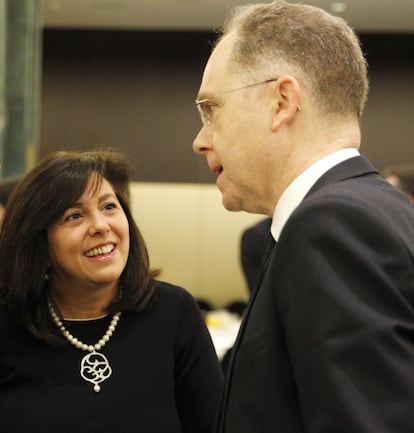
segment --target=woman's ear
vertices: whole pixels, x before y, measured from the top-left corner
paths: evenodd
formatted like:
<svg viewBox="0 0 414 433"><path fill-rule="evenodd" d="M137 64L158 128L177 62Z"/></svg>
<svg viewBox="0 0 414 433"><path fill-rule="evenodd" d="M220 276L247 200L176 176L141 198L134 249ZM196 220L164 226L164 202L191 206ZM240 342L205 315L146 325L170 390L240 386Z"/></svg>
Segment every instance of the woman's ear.
<svg viewBox="0 0 414 433"><path fill-rule="evenodd" d="M275 100L273 115L272 130L275 131L281 126L290 123L294 118L302 109L300 104L301 96L301 88L297 80L292 76L287 75L279 78L274 89L274 102Z"/></svg>

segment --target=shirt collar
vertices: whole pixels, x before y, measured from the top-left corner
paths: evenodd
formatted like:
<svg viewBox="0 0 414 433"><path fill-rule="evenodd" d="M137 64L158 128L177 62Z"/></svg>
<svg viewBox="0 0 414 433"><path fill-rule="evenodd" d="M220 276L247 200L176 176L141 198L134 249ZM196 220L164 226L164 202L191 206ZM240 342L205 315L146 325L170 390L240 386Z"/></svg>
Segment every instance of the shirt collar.
<svg viewBox="0 0 414 433"><path fill-rule="evenodd" d="M293 180L283 192L276 206L271 227L271 233L276 242L278 240L281 232L288 219L295 209L300 203L308 192L320 177L324 174L331 168L343 161L359 155L359 151L354 148L347 148L335 152L321 159L309 167Z"/></svg>

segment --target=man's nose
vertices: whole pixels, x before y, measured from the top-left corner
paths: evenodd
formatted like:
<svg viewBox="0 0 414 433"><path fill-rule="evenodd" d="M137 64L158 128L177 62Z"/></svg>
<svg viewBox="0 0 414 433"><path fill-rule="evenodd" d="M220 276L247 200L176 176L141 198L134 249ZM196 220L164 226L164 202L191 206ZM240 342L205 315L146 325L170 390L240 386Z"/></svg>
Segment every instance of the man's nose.
<svg viewBox="0 0 414 433"><path fill-rule="evenodd" d="M193 142L193 151L197 154L202 155L206 153L211 147L210 140L208 139L208 135L205 127L202 127L199 132L195 138Z"/></svg>

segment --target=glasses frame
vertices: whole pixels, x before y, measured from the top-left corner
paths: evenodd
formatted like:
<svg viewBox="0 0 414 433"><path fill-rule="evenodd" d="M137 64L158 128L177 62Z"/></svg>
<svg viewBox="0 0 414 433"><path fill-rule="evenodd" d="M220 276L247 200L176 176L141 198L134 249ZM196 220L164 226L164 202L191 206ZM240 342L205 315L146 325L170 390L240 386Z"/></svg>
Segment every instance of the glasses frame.
<svg viewBox="0 0 414 433"><path fill-rule="evenodd" d="M219 93L213 96L201 99L196 99L195 104L199 113L201 120L202 124L204 127L212 125L212 120L210 115L207 112L205 108L207 102L209 102L214 99L220 96L235 92L241 90L268 83L278 81L279 78L268 79L260 82L250 84L240 87L222 92Z"/></svg>

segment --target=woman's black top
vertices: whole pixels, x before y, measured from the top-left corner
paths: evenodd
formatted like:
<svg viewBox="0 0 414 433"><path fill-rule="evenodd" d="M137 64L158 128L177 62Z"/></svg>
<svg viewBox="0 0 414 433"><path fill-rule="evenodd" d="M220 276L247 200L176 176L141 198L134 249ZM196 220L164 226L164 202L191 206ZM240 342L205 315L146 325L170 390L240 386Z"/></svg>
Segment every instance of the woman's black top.
<svg viewBox="0 0 414 433"><path fill-rule="evenodd" d="M68 344L62 347L53 347L35 338L12 321L4 307L0 307L0 431L6 433L180 433L211 433L221 399L222 375L210 336L203 320L199 307L191 295L183 289L166 283L159 283L156 298L147 308L138 313L123 313L113 335L101 351L107 358L112 370L110 377L101 383L101 392L95 392L92 385L80 376L80 363L86 352ZM85 321L65 321L64 325L75 337L88 344L95 344L106 331L112 316Z"/></svg>

